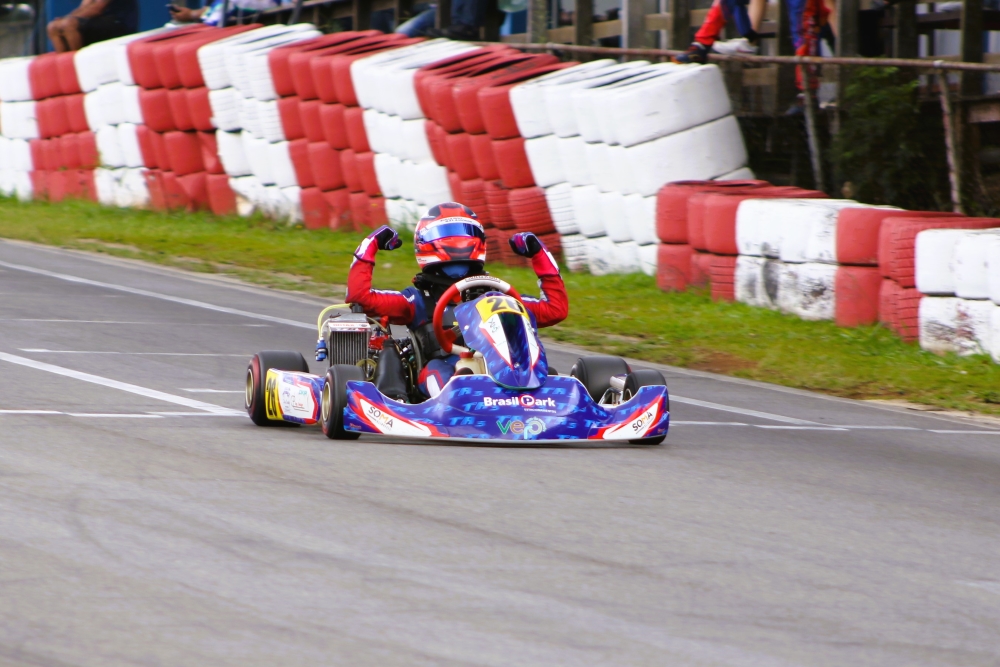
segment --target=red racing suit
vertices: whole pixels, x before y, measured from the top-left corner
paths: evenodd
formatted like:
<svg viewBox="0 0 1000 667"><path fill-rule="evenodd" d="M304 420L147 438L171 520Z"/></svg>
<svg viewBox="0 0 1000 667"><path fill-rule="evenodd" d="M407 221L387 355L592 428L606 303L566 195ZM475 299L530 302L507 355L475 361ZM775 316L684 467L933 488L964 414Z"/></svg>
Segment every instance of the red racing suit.
<svg viewBox="0 0 1000 667"><path fill-rule="evenodd" d="M409 287L401 291L372 289L372 276L374 269L374 253L369 249L364 258L356 257L349 271L346 302L360 305L368 316L375 317L388 317L391 324L405 325L412 330L425 325L432 320L435 303L426 303L425 294L415 287ZM568 296L557 265L551 254L544 248L531 259L532 267L538 277L539 297L521 296L526 309L533 315L538 328L557 325L568 316L569 308ZM371 260L366 259L370 253Z"/></svg>

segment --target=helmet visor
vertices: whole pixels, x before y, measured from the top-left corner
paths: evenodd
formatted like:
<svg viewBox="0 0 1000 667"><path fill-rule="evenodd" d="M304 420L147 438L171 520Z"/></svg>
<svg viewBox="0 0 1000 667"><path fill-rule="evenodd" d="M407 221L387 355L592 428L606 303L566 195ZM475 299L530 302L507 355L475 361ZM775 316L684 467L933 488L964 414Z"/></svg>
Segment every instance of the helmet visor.
<svg viewBox="0 0 1000 667"><path fill-rule="evenodd" d="M451 237L474 237L485 240L485 234L481 226L473 223L457 222L447 222L433 225L419 232L416 239L417 244L429 243L442 238Z"/></svg>

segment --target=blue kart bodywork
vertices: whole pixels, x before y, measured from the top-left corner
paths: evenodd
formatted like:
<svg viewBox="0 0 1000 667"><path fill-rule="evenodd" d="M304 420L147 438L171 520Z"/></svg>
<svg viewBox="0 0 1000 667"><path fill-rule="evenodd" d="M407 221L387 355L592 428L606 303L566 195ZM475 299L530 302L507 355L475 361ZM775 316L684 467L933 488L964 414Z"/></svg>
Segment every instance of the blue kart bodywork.
<svg viewBox="0 0 1000 667"><path fill-rule="evenodd" d="M631 400L616 406L602 406L593 401L582 384L573 377L549 376L543 386L530 391L503 388L486 376L456 376L449 381L438 396L420 404L402 403L386 398L369 382L348 382L348 404L344 411L344 428L349 431L410 437L476 440L559 442L578 440L636 440L666 435L669 425L668 396L666 387L642 387Z"/></svg>

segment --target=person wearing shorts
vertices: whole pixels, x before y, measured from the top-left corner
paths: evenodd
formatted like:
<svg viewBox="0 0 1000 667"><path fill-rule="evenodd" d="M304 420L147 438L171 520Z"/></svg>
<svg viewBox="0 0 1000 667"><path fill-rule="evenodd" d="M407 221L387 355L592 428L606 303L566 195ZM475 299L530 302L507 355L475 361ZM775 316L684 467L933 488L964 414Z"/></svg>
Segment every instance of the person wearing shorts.
<svg viewBox="0 0 1000 667"><path fill-rule="evenodd" d="M83 0L79 7L66 16L54 19L47 25L47 32L56 52L74 51L91 44L134 33L138 30L139 9L137 0Z"/></svg>

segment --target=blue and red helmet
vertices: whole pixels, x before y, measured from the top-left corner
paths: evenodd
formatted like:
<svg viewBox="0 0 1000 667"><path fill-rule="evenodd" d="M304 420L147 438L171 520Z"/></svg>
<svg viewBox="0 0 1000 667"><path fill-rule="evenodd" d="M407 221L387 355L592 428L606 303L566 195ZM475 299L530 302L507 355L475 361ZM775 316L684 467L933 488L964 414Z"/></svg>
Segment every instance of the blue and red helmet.
<svg viewBox="0 0 1000 667"><path fill-rule="evenodd" d="M469 208L461 204L453 202L446 202L433 207L429 211L417 224L414 235L415 256L422 270L432 267L440 267L443 272L454 277L462 277L473 268L482 269L486 258L486 241L485 232L475 213Z"/></svg>

